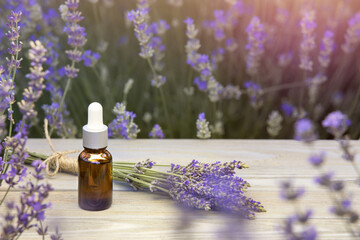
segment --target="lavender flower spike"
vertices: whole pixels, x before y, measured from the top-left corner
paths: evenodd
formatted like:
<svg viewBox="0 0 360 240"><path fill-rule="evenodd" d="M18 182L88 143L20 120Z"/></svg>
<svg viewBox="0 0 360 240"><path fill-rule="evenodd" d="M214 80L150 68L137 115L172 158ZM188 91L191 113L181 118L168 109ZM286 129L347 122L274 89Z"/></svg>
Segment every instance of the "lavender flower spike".
<svg viewBox="0 0 360 240"><path fill-rule="evenodd" d="M135 113L126 111L126 107L125 104L121 103L116 103L115 107L114 107L113 111L116 115L116 117L109 125L109 137L119 137L125 139L132 139L137 137L137 134L141 131L138 128L137 124L134 123L134 119L137 115Z"/></svg>
<svg viewBox="0 0 360 240"><path fill-rule="evenodd" d="M154 54L154 50L151 44L150 43L152 38L152 34L151 29L148 23L149 15L149 10L150 9L141 7L142 8L137 8L136 10L132 10L127 13L127 19L131 22L133 23L136 38L138 39L141 49L140 53L139 54L142 58L147 59L151 58Z"/></svg>
<svg viewBox="0 0 360 240"><path fill-rule="evenodd" d="M330 60L330 56L334 49L334 33L331 31L327 30L324 34L324 35L321 46L320 47L320 53L318 59L319 62L321 66L325 69L329 66Z"/></svg>
<svg viewBox="0 0 360 240"><path fill-rule="evenodd" d="M22 48L22 43L23 42L19 41L20 35L20 28L19 24L21 19L22 13L21 11L15 12L11 10L11 14L8 18L7 26L9 27L9 31L4 35L9 39L10 43L10 47L8 48L8 52L11 56L10 59L6 58L8 69L7 73L2 66L0 69L1 75L6 72L7 76L7 79L5 83L5 77L1 76L2 82L10 88L6 91L9 93L8 98L6 101L8 105L8 118L11 123L14 123L12 105L15 100L15 91L13 90L15 87L14 82L14 78L16 71L20 66L22 59L18 59L18 56Z"/></svg>
<svg viewBox="0 0 360 240"><path fill-rule="evenodd" d="M7 211L4 217L4 225L1 233L0 231L0 236L12 236L9 238L4 239L16 239L26 230L33 227L38 227L41 225L39 223L45 220L45 210L49 208L52 204L45 201L48 196L53 189L49 184L38 182L45 178L41 172L45 167L45 165L41 160L37 160L32 163L35 171L32 175L37 181L33 182L29 180L24 187L25 191L21 193L20 200L20 204L16 206L13 202L7 203Z"/></svg>
<svg viewBox="0 0 360 240"><path fill-rule="evenodd" d="M261 58L264 52L264 46L265 36L263 26L261 23L259 18L255 16L252 19L246 30L246 31L248 35L248 44L245 46L248 51L247 59L246 64L248 74L253 76L257 74L259 69L260 63Z"/></svg>
<svg viewBox="0 0 360 240"><path fill-rule="evenodd" d="M175 176L171 176L168 178L170 186L169 191L170 196L184 205L190 207L207 210L221 210L227 212L239 214L242 217L250 219L254 217L254 212L264 212L265 210L261 203L245 196L244 193L250 185L240 177L234 176L236 167L237 169L248 168L245 164L239 161L235 161L224 163L217 162L212 164L205 164L194 160L184 168L178 165L172 164L171 172L176 174Z"/></svg>
<svg viewBox="0 0 360 240"><path fill-rule="evenodd" d="M153 128L149 134L149 137L154 138L162 139L164 138L164 134L162 129L161 129L160 125L156 124Z"/></svg>
<svg viewBox="0 0 360 240"><path fill-rule="evenodd" d="M309 119L306 118L298 120L295 124L295 139L298 140L304 141L306 143L312 143L317 138L313 124Z"/></svg>
<svg viewBox="0 0 360 240"><path fill-rule="evenodd" d="M209 56L205 54L201 54L197 52L200 47L200 41L196 37L198 31L195 27L193 20L191 18L187 18L184 22L186 23L187 27L186 34L188 38L188 41L185 48L187 55L187 63L196 71L200 74L200 78L193 83L197 84L202 90L206 90L209 98L211 102L215 102L220 100L221 94L223 92L224 88L215 78L212 73L213 69L211 62L210 64Z"/></svg>
<svg viewBox="0 0 360 240"><path fill-rule="evenodd" d="M68 36L68 40L67 42L73 49L65 51L68 57L72 62L72 64L65 66L65 72L66 76L70 79L77 77L79 69L75 68L73 64L81 61L82 53L79 49L84 46L87 41L86 37L85 28L80 26L78 23L83 20L83 16L81 16L81 12L77 10L78 8L79 0L67 0L64 4L59 7L59 10L61 14L62 19L66 22L66 24L63 30Z"/></svg>
<svg viewBox="0 0 360 240"><path fill-rule="evenodd" d="M205 118L205 113L200 113L196 122L197 132L197 137L201 139L207 139L211 137L211 133L209 129L209 123Z"/></svg>
<svg viewBox="0 0 360 240"><path fill-rule="evenodd" d="M343 51L347 54L352 53L356 46L360 41L360 37L359 33L360 29L360 13L358 13L350 19L348 23L348 28L345 37L345 42L342 46Z"/></svg>
<svg viewBox="0 0 360 240"><path fill-rule="evenodd" d="M45 55L47 51L39 40L34 41L36 42L31 41L30 44L31 48L29 51L29 58L31 61L30 73L25 76L30 79L29 86L24 90L23 97L22 101L18 103L20 111L23 115L23 119L27 123L35 117L36 117L37 113L34 108L36 102L40 97L45 86L43 83L45 76L50 72L46 71L43 71L43 67L42 65L46 60Z"/></svg>
<svg viewBox="0 0 360 240"><path fill-rule="evenodd" d="M275 110L270 113L267 122L267 131L270 136L274 137L278 135L282 128L282 124L283 118L278 111Z"/></svg>
<svg viewBox="0 0 360 240"><path fill-rule="evenodd" d="M315 18L315 12L313 11L304 11L302 20L300 22L301 29L303 37L300 46L300 63L299 67L304 70L307 71L312 71L313 69L313 62L311 59L310 55L311 51L315 48L315 42L314 31L317 25L314 20Z"/></svg>
<svg viewBox="0 0 360 240"><path fill-rule="evenodd" d="M335 111L331 113L327 115L327 116L322 122L322 126L328 130L328 132L335 136L337 139L341 137L345 132L349 126L350 126L351 122L346 115L339 111Z"/></svg>

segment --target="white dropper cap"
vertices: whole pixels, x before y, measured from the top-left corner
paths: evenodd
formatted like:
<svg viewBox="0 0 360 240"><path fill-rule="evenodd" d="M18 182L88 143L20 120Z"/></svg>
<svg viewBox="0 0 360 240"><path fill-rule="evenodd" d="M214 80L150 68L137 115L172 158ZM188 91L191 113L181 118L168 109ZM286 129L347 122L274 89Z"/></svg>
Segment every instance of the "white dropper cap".
<svg viewBox="0 0 360 240"><path fill-rule="evenodd" d="M96 102L94 102L89 105L88 110L88 121L87 125L83 126L83 146L87 148L94 149L98 149L107 147L108 139L108 128L107 126L103 124L103 109L100 103Z"/></svg>

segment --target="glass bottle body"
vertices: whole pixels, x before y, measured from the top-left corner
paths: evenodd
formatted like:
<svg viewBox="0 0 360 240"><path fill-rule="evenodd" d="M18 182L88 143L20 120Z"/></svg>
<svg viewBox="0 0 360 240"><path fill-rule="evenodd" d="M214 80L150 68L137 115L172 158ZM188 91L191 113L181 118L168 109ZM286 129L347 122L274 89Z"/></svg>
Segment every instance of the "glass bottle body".
<svg viewBox="0 0 360 240"><path fill-rule="evenodd" d="M85 148L80 154L78 158L79 171L78 182L78 199L79 207L85 210L94 211L98 211L107 209L111 206L112 202L113 181L112 180L112 157L109 151L106 150L106 148L98 149L91 149Z"/></svg>

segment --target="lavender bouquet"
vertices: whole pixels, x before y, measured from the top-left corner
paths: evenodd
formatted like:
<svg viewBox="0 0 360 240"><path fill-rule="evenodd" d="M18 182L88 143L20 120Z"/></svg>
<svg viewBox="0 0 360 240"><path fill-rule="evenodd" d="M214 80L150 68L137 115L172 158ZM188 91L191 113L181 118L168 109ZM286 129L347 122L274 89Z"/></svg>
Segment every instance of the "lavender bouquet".
<svg viewBox="0 0 360 240"><path fill-rule="evenodd" d="M189 207L208 211L213 210L218 210L235 213L244 218L251 219L255 218L255 212L266 212L265 208L260 203L244 195L251 184L241 178L235 175L235 169L243 169L249 167L240 161L235 161L223 163L218 162L210 164L201 163L195 160L185 166L171 164L169 171L162 171L153 169L154 166L161 167L169 167L168 165L156 165L156 163L148 159L142 162L135 163L113 162L113 179L122 182L128 183L136 190L148 190L152 192L164 193L169 195L180 204ZM39 158L45 160L50 156L30 152L26 162L29 163Z"/></svg>

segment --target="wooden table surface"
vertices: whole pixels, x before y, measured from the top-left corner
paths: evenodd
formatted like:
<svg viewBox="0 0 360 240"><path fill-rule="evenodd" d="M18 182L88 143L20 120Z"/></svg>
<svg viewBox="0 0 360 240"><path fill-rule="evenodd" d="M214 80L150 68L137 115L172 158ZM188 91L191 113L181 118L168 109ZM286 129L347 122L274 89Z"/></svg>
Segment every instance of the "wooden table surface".
<svg viewBox="0 0 360 240"><path fill-rule="evenodd" d="M178 163L184 165L194 159L205 162L241 160L249 165L249 169L241 170L236 172L251 184L248 195L261 202L268 212L257 214L256 220L246 221L247 230L253 239L283 239L279 233L278 228L287 215L294 211L294 207L279 198L279 181L293 178L297 185L306 187L306 193L300 202L302 207L311 208L315 211L310 223L316 226L319 232L319 239L334 239L338 240L351 239L345 229L343 221L329 214L330 201L326 192L314 184L313 178L318 172L306 161L310 152L308 147L298 142L290 140L110 140L108 149L112 153L114 161L138 162L149 158L160 164ZM185 213L178 208L171 199L148 192L136 192L126 185L119 183L114 184L113 204L110 209L99 212L90 212L81 210L77 204L77 176L64 173L60 173L53 178L46 178L56 190L50 193L49 199L53 205L51 209L47 211L47 222L52 232L57 224L65 239L225 239L230 238L230 233L239 229L236 221L216 212L195 211L194 213ZM355 209L360 212L360 190L354 181L356 177L355 171L349 163L341 159L341 153L336 141L317 141L312 150L327 150L327 159L324 169L336 171L336 177L343 179L347 182L347 190L352 193ZM80 139L64 140L59 139L52 142L58 151L82 148L82 143ZM45 139L30 139L27 146L29 150L44 153L51 153ZM40 239L33 229L24 234L21 239ZM8 200L17 199L19 195L19 190L13 190L9 195ZM352 141L353 150L360 152L359 141ZM0 190L0 197L4 194L4 185ZM4 207L0 207L0 214L4 213ZM359 165L360 160L357 156L356 160Z"/></svg>

